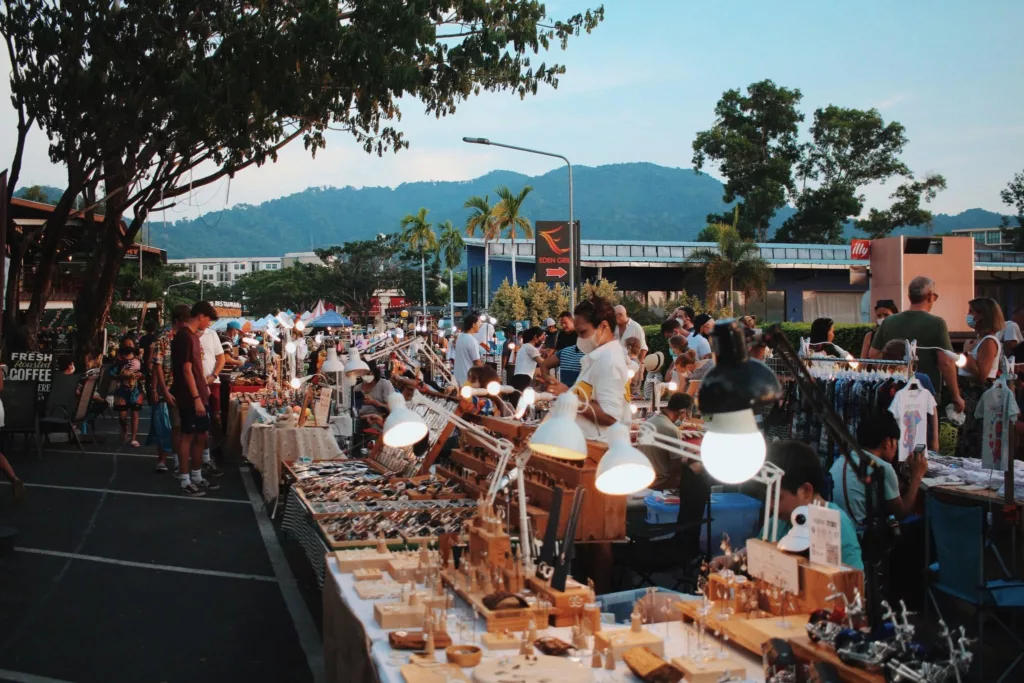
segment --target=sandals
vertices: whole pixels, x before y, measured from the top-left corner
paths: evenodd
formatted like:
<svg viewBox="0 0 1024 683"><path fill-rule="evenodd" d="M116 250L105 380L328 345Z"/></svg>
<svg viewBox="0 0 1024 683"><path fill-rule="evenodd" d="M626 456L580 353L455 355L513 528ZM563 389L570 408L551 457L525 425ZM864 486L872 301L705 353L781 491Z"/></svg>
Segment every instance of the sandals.
<svg viewBox="0 0 1024 683"><path fill-rule="evenodd" d="M140 448L140 444L138 440L132 440L130 443L131 447L136 448Z"/></svg>

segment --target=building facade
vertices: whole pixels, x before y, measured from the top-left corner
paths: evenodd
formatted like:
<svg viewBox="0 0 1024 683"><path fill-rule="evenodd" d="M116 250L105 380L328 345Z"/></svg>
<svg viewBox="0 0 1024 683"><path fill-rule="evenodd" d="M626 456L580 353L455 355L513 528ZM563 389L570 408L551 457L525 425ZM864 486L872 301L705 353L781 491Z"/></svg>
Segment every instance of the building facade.
<svg viewBox="0 0 1024 683"><path fill-rule="evenodd" d="M189 275L196 280L202 280L209 284L230 284L243 275L264 270L279 270L282 266L282 257L265 257L236 258L197 258L167 259L168 264L185 266Z"/></svg>
<svg viewBox="0 0 1024 683"><path fill-rule="evenodd" d="M976 249L1001 250L1008 250L1012 248L1013 242L1012 238L1005 228L999 227L991 227L989 228L955 229L951 231L952 236L964 237L969 236L974 238Z"/></svg>
<svg viewBox="0 0 1024 683"><path fill-rule="evenodd" d="M735 294L737 314L756 314L762 320L799 322L827 316L840 323L869 322L870 267L868 261L851 258L849 245L777 244L758 244L762 256L772 266L773 274L765 296L745 301L740 293ZM713 248L715 244L693 242L585 241L581 243L581 280L606 279L615 283L620 292L636 296L655 308L683 291L707 299L707 289L702 269L687 260L700 248ZM1016 306L1024 304L1024 253L975 248L974 271L976 296L990 296L998 301L1008 316ZM484 302L484 256L482 239L466 239L469 303L472 308L482 309ZM508 240L490 241L490 289L492 294L506 278L511 281L512 245ZM516 241L516 276L521 286L535 274L534 245L532 241ZM724 291L716 294L723 304L728 298Z"/></svg>

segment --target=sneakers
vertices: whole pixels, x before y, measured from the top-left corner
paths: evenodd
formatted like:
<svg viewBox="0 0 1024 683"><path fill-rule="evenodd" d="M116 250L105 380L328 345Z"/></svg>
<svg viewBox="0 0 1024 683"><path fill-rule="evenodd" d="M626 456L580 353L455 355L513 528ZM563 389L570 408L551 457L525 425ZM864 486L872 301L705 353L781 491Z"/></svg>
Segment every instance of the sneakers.
<svg viewBox="0 0 1024 683"><path fill-rule="evenodd" d="M206 491L199 488L194 482L191 482L184 487L180 487L180 494L187 497L201 497L206 495Z"/></svg>
<svg viewBox="0 0 1024 683"><path fill-rule="evenodd" d="M224 470L216 465L215 461L211 460L210 461L203 463L202 469L204 476L219 478L224 476Z"/></svg>
<svg viewBox="0 0 1024 683"><path fill-rule="evenodd" d="M168 472L168 468L165 462L158 462L154 469L154 472L159 473L164 473Z"/></svg>
<svg viewBox="0 0 1024 683"><path fill-rule="evenodd" d="M204 479L198 482L191 482L190 486L197 487L201 491L213 491L221 489L220 484Z"/></svg>

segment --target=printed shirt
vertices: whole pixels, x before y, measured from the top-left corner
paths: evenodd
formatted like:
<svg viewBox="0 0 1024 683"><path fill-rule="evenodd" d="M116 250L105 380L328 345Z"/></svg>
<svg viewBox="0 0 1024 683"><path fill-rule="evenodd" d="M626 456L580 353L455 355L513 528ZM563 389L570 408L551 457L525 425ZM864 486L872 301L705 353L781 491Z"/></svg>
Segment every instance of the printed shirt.
<svg viewBox="0 0 1024 683"><path fill-rule="evenodd" d="M164 332L153 342L150 359L151 365L160 365L168 391L170 391L173 384L173 376L170 351L171 335L169 332ZM158 396L159 401L163 398Z"/></svg>
<svg viewBox="0 0 1024 683"><path fill-rule="evenodd" d="M1012 460L1009 450L1009 431L1013 429L1019 412L1018 406L1013 394L1002 382L995 384L984 393L978 402L975 415L982 423L982 442L980 446L983 468L1007 471Z"/></svg>
<svg viewBox="0 0 1024 683"><path fill-rule="evenodd" d="M910 382L902 389L896 393L889 408L889 412L893 415L899 425L901 436L899 443L899 462L906 461L916 444L927 444L927 435L928 415L934 412L936 408L936 402L934 397L931 393L918 383Z"/></svg>

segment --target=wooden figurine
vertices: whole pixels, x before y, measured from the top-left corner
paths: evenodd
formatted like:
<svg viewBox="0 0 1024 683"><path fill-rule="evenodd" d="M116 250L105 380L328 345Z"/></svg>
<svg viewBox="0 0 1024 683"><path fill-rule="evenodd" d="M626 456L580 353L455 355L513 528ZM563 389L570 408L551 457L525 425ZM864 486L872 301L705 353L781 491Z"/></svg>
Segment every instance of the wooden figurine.
<svg viewBox="0 0 1024 683"><path fill-rule="evenodd" d="M529 622L528 629L528 633L527 637L531 643L538 638L536 623L532 617Z"/></svg>
<svg viewBox="0 0 1024 683"><path fill-rule="evenodd" d="M377 542L377 552L381 554L385 554L389 552L386 541L385 537L382 532L378 537Z"/></svg>
<svg viewBox="0 0 1024 683"><path fill-rule="evenodd" d="M433 632L431 628L431 630L425 630L425 649L424 651L427 657L434 658L435 654L435 649Z"/></svg>
<svg viewBox="0 0 1024 683"><path fill-rule="evenodd" d="M603 661L602 652L595 647L593 651L591 664L591 668L598 669L603 668Z"/></svg>
<svg viewBox="0 0 1024 683"><path fill-rule="evenodd" d="M643 619L640 612L639 606L638 604L634 606L634 610L631 616L631 633L642 633Z"/></svg>
<svg viewBox="0 0 1024 683"><path fill-rule="evenodd" d="M606 653L605 670L615 670L616 665L615 660L614 650L611 648L606 649Z"/></svg>
<svg viewBox="0 0 1024 683"><path fill-rule="evenodd" d="M532 655L534 652L533 643L527 639L524 633L524 636L521 642L520 646L519 655Z"/></svg>

